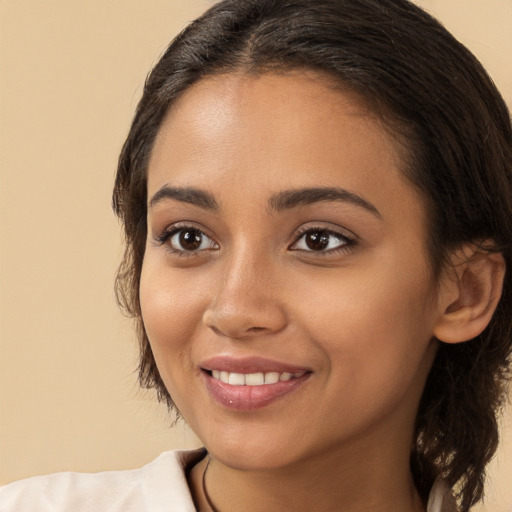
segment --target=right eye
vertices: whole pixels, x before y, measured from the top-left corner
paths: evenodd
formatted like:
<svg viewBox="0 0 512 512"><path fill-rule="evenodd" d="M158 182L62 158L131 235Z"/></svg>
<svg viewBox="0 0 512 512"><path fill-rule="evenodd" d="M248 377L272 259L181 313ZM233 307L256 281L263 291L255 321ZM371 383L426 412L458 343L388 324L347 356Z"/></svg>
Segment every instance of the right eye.
<svg viewBox="0 0 512 512"><path fill-rule="evenodd" d="M180 253L195 253L200 251L218 248L217 244L202 231L193 227L180 227L166 233L160 240L163 243L167 243L170 247L172 251Z"/></svg>

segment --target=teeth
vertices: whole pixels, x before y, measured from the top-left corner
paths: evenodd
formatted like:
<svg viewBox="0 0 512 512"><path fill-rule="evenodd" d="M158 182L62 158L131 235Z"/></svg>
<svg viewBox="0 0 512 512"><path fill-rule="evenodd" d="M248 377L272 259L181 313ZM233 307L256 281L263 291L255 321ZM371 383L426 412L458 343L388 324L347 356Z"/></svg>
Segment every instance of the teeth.
<svg viewBox="0 0 512 512"><path fill-rule="evenodd" d="M276 372L270 372L265 374L265 384L273 384L279 382L279 380L280 374Z"/></svg>
<svg viewBox="0 0 512 512"><path fill-rule="evenodd" d="M229 374L228 383L231 385L245 385L245 376L244 374L236 373L231 373Z"/></svg>
<svg viewBox="0 0 512 512"><path fill-rule="evenodd" d="M266 384L274 384L278 382L285 382L290 380L293 378L298 378L304 375L305 372L290 373L286 372L281 373L277 372L257 373L246 374L226 372L227 371L212 370L212 377L224 383L232 385L239 385L258 386Z"/></svg>
<svg viewBox="0 0 512 512"><path fill-rule="evenodd" d="M254 386L263 385L265 382L265 377L264 373L255 373L251 374L246 374L245 377L245 384L247 385Z"/></svg>

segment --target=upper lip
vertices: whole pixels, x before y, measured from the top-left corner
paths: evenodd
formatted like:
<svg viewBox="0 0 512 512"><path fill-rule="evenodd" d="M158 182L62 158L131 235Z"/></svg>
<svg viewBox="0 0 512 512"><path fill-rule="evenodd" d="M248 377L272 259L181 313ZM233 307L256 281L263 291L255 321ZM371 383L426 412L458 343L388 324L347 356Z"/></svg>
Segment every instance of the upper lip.
<svg viewBox="0 0 512 512"><path fill-rule="evenodd" d="M213 370L226 371L232 373L242 373L246 374L255 373L265 373L272 372L285 373L283 372L294 373L307 372L311 371L309 368L290 364L260 357L252 357L238 358L230 356L216 356L201 362L200 367L204 370L212 371Z"/></svg>

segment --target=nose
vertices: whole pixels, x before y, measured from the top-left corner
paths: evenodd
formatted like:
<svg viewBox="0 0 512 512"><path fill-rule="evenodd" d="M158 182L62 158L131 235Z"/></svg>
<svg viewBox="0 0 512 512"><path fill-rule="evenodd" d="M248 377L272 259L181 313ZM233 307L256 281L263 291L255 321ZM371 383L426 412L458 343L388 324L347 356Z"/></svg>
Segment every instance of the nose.
<svg viewBox="0 0 512 512"><path fill-rule="evenodd" d="M287 323L287 317L284 305L280 297L282 291L276 275L275 263L268 261L247 249L241 253L234 255L233 259L227 263L217 277L214 295L203 316L203 323L219 335L235 339L239 339L276 333L284 329Z"/></svg>

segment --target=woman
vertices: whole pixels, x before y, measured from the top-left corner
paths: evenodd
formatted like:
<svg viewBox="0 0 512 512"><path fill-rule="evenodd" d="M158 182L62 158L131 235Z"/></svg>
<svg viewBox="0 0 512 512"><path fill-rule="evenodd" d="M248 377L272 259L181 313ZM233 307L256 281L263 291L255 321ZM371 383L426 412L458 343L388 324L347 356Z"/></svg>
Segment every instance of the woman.
<svg viewBox="0 0 512 512"><path fill-rule="evenodd" d="M217 4L176 38L150 75L119 162L113 207L125 224L127 251L117 279L120 302L138 321L141 350L140 381L182 414L207 449L189 453L167 453L141 470L93 475L56 475L14 484L0 493L10 510L82 510L308 510L437 511L455 509L449 488L455 486L463 512L482 498L484 470L497 445L496 413L503 400L511 345L511 290L512 192L512 131L506 105L475 58L428 15L405 0L227 0Z"/></svg>

